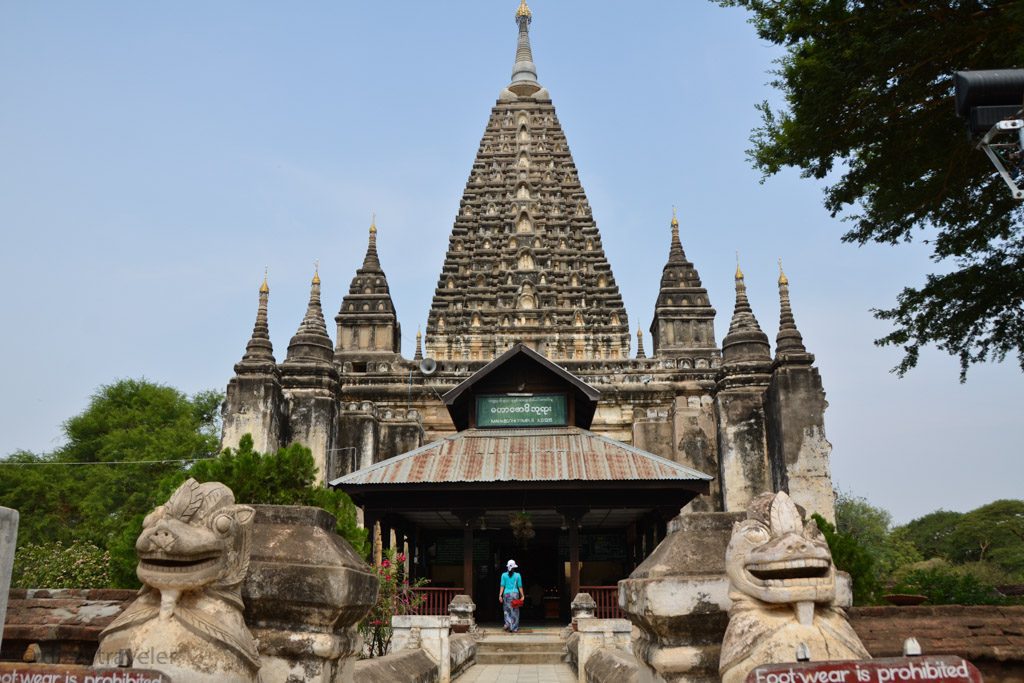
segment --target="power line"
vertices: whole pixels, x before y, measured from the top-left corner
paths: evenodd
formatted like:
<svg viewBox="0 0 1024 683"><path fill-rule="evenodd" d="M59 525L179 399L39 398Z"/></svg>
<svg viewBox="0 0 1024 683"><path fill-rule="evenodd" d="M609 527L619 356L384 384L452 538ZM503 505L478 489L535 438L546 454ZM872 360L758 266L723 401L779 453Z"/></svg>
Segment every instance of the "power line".
<svg viewBox="0 0 1024 683"><path fill-rule="evenodd" d="M188 463L192 463L212 458L196 458L194 459L149 460L133 461L98 461L76 462L50 461L22 462L11 462L7 460L0 460L0 466L73 466L96 465L122 465Z"/></svg>

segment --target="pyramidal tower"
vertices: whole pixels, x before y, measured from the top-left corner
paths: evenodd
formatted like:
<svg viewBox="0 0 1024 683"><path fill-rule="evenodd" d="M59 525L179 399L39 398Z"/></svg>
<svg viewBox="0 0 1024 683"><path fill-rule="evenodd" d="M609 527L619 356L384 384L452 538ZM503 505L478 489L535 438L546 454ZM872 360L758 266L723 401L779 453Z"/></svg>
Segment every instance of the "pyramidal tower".
<svg viewBox="0 0 1024 683"><path fill-rule="evenodd" d="M663 265L652 317L636 327L636 347L621 296L551 97L540 81L531 46L532 13L524 0L516 0L516 44L511 74L492 108L463 192L422 335L417 330L412 358L403 356L400 322L382 261L389 248L408 252L413 246L392 243L375 221L346 235L355 270L338 309L333 342L322 311L320 275L314 274L305 315L282 360L276 359L269 338L268 284L261 285L255 326L238 340L246 348L228 385L223 412L223 445L234 447L249 433L260 451L297 442L311 448L322 481L369 467L457 432L444 397L520 341L600 392L601 401L588 430L714 476L708 494L688 503L689 511L741 511L762 492L785 490L803 507L833 519L828 442L824 431L825 394L820 375L793 316L787 277L779 273L780 327L774 349L755 317L742 270L735 273L735 303L728 333L718 342L714 324L716 314L706 285L730 274L698 273L696 256L703 232L672 214L667 236L663 225L652 229L668 237L668 254L649 254L650 278L659 277L653 266ZM679 512L671 507L651 512L648 528L662 527Z"/></svg>
<svg viewBox="0 0 1024 683"><path fill-rule="evenodd" d="M528 34L533 15L523 0L515 14L518 36L512 77L493 108L464 191L430 309L426 331L425 354L439 360L490 360L521 341L550 358L564 360L628 359L630 348L630 331L625 308L601 242L600 235L548 91L539 84Z"/></svg>

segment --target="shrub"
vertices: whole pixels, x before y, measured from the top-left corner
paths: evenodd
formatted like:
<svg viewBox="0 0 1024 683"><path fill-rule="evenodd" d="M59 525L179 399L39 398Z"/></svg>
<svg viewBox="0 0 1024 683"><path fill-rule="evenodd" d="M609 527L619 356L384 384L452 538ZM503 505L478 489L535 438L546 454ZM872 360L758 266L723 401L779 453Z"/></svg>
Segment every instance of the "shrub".
<svg viewBox="0 0 1024 683"><path fill-rule="evenodd" d="M110 553L90 543L75 540L68 546L57 540L51 543L25 545L17 550L13 569L12 586L20 588L103 588L110 587L112 583Z"/></svg>
<svg viewBox="0 0 1024 683"><path fill-rule="evenodd" d="M380 584L376 603L359 627L365 643L363 656L367 658L386 655L390 647L393 631L391 624L391 616L413 614L423 601L422 596L416 594L414 589L424 585L429 581L424 578L417 579L411 582L405 573L404 564L406 558L404 554L396 554L394 549L388 549L384 554L380 565L375 567Z"/></svg>
<svg viewBox="0 0 1024 683"><path fill-rule="evenodd" d="M910 569L896 585L894 591L898 593L918 594L927 596L929 603L935 605L949 604L964 605L988 605L1005 603L1006 599L998 593L992 585L985 582L973 573L949 566L936 565L926 568Z"/></svg>

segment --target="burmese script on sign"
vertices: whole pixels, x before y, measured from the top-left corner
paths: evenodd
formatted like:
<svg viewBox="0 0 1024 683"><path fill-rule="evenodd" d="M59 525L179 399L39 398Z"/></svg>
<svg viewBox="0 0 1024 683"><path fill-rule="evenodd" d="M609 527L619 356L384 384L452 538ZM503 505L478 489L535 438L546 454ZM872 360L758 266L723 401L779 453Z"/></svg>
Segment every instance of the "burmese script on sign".
<svg viewBox="0 0 1024 683"><path fill-rule="evenodd" d="M508 427L566 425L566 410L565 397L561 395L504 396L480 396L477 400L477 422L479 427Z"/></svg>
<svg viewBox="0 0 1024 683"><path fill-rule="evenodd" d="M922 657L833 662L814 662L768 665L755 668L747 677L746 683L894 683L917 682L940 683L982 683L981 674L974 666L962 658L953 656L929 656Z"/></svg>
<svg viewBox="0 0 1024 683"><path fill-rule="evenodd" d="M167 675L153 671L133 669L98 669L82 666L39 664L0 663L0 683L172 683L172 679Z"/></svg>

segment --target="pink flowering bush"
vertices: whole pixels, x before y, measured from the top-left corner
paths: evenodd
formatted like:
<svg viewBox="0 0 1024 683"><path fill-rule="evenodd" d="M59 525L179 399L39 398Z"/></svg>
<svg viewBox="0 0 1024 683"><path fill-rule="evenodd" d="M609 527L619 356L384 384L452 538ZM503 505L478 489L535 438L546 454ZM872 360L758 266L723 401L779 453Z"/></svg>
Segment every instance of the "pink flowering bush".
<svg viewBox="0 0 1024 683"><path fill-rule="evenodd" d="M364 638L364 649L363 656L368 658L387 654L390 647L392 636L391 617L397 615L413 614L425 599L413 590L429 582L425 577L410 581L405 572L406 556L401 553L397 554L393 548L386 551L380 565L374 567L380 582L377 602L360 625L360 631Z"/></svg>

